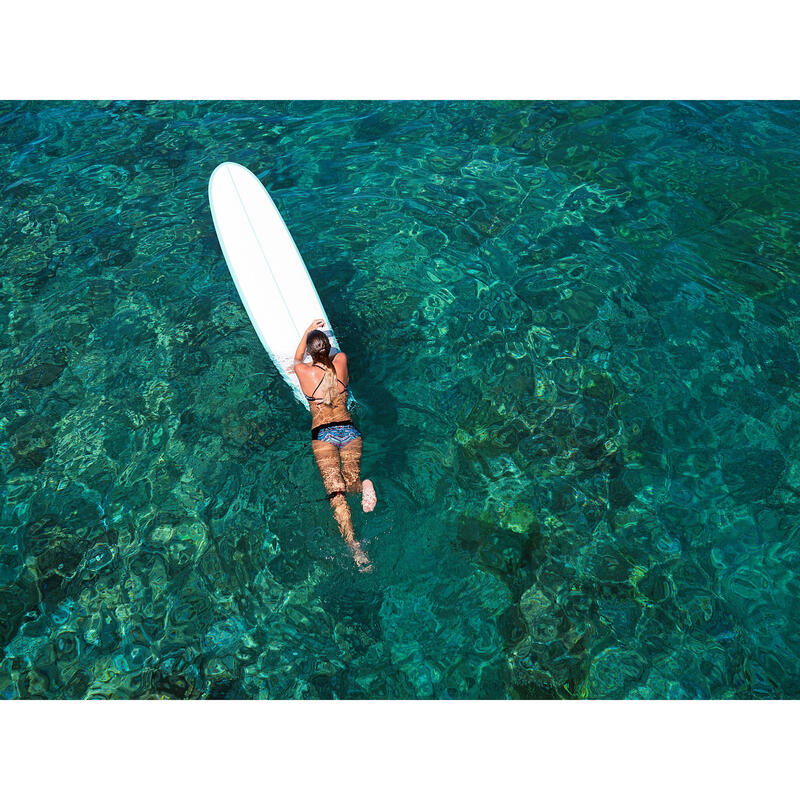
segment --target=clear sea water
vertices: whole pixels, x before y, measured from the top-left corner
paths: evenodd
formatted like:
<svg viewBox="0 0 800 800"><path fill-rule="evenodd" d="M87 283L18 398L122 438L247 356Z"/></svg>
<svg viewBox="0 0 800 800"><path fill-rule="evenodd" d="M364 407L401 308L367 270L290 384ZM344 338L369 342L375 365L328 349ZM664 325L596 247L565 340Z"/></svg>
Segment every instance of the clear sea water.
<svg viewBox="0 0 800 800"><path fill-rule="evenodd" d="M798 373L800 329L800 104L760 102L3 102L0 112L0 697L20 698L800 698L800 495ZM368 516L352 503L356 529L376 567L359 574L336 530L309 447L308 418L265 355L235 292L215 236L205 192L210 171L223 160L239 161L261 176L290 228L350 361L356 420L365 437L364 474L375 479L380 505Z"/></svg>

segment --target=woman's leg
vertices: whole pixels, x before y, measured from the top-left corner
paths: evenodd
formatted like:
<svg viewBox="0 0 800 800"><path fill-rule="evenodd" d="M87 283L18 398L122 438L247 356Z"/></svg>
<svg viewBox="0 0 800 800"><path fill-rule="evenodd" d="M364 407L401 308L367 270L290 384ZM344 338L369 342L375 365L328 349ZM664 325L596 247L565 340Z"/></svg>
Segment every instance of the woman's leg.
<svg viewBox="0 0 800 800"><path fill-rule="evenodd" d="M348 493L360 493L362 489L360 475L360 466L363 444L363 439L360 437L352 441L342 447L340 452L341 460L341 472Z"/></svg>
<svg viewBox="0 0 800 800"><path fill-rule="evenodd" d="M371 480L367 479L362 482L360 475L360 467L363 445L363 441L360 437L341 448L341 471L348 493L363 492L362 499L362 507L365 512L373 511L376 503L374 487Z"/></svg>
<svg viewBox="0 0 800 800"><path fill-rule="evenodd" d="M343 493L347 489L340 468L340 457L339 448L332 443L319 440L312 440L312 449L327 493L342 492L333 495L330 499L331 508L341 534L351 549L358 565L368 564L368 560L359 543L355 540L352 519L348 503Z"/></svg>

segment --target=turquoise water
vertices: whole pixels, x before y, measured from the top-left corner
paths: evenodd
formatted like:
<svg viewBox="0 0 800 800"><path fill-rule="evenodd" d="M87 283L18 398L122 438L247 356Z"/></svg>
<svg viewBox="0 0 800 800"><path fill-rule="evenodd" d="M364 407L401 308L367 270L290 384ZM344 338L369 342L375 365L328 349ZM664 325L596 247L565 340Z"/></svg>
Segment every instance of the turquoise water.
<svg viewBox="0 0 800 800"><path fill-rule="evenodd" d="M7 698L800 698L800 528L798 345L800 338L800 105L791 103L563 102L5 102L0 103L0 472L0 696ZM357 422L365 435L364 474L375 480L380 505L367 516L352 502L355 528L376 566L359 574L336 530L309 447L307 415L270 364L241 306L216 241L205 192L209 173L222 160L240 161L262 177L292 232L350 361Z"/></svg>

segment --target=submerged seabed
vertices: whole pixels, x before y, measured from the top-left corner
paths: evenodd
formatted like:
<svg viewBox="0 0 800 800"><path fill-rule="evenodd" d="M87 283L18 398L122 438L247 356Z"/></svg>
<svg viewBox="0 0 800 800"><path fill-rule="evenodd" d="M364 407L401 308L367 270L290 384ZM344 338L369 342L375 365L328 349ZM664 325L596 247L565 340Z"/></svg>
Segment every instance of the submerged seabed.
<svg viewBox="0 0 800 800"><path fill-rule="evenodd" d="M0 103L0 382L0 647L0 695L5 698L160 697L205 698L800 698L798 416L800 105L783 103L227 102ZM307 415L271 367L235 293L215 237L205 192L209 173L222 160L238 160L261 175L288 223L350 360L357 420L365 435L365 472L378 486L379 508L368 517L353 503L356 527L377 567L371 575L357 573L335 528L309 448Z"/></svg>

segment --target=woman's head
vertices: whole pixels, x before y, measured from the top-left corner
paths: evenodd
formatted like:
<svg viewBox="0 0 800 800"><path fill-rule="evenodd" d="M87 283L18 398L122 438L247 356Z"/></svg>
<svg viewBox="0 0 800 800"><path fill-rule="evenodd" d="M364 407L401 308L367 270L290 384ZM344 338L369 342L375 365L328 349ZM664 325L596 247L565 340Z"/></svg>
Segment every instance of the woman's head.
<svg viewBox="0 0 800 800"><path fill-rule="evenodd" d="M325 371L320 387L323 391L322 401L324 405L331 406L333 402L337 379L336 369L329 355L331 344L326 334L319 330L313 330L308 333L306 340L306 347L314 363L323 367Z"/></svg>
<svg viewBox="0 0 800 800"><path fill-rule="evenodd" d="M328 361L331 346L330 341L325 333L319 330L313 330L308 333L306 341L307 349L314 362L320 362L324 364L327 359Z"/></svg>

